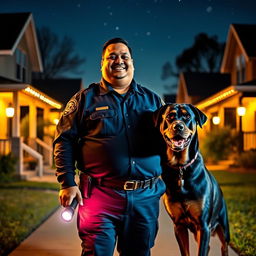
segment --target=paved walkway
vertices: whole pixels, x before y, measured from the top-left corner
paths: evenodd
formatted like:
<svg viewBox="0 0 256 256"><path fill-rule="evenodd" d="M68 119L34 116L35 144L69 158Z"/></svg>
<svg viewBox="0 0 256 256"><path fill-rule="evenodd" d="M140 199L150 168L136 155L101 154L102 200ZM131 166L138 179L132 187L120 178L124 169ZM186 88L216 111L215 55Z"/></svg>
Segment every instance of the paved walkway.
<svg viewBox="0 0 256 256"><path fill-rule="evenodd" d="M80 241L77 234L75 217L71 223L64 223L60 218L61 207L52 215L36 230L13 251L9 256L80 256L81 251L80 248ZM155 244L155 246L152 250L152 256L178 256L180 255L178 247L173 231L172 223L164 208L162 202L159 221L160 223L158 235ZM220 250L220 243L217 237L212 237L210 245L211 248L209 256L216 256L221 255ZM190 246L191 256L196 256L196 244L192 235L190 233ZM33 180L38 180L42 181L55 182L55 178L51 173L43 178L33 178ZM236 256L237 254L229 247L229 256ZM114 256L118 256L116 250Z"/></svg>

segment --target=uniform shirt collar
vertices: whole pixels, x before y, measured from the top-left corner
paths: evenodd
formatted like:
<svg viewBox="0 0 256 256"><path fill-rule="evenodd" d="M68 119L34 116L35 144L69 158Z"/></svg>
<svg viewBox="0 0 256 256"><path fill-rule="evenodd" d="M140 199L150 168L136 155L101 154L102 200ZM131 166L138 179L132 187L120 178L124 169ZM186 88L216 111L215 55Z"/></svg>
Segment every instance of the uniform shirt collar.
<svg viewBox="0 0 256 256"><path fill-rule="evenodd" d="M111 92L115 91L111 85L111 84L107 82L107 81L102 78L100 84L100 90L99 94L102 95L104 95ZM133 79L130 85L130 87L129 91L131 91L139 94L142 95L144 94L144 91L142 87L136 83L134 79Z"/></svg>

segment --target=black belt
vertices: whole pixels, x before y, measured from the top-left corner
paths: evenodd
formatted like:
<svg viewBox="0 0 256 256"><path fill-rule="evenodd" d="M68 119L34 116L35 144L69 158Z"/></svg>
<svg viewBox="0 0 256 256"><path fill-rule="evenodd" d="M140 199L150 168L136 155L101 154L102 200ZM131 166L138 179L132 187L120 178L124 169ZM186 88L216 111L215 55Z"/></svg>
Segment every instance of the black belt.
<svg viewBox="0 0 256 256"><path fill-rule="evenodd" d="M126 190L130 191L135 190L140 188L144 189L145 188L152 188L152 187L157 181L160 177L161 176L157 176L150 179L144 180L110 180L99 178L92 178L92 182L97 185L98 185L115 189L120 190Z"/></svg>

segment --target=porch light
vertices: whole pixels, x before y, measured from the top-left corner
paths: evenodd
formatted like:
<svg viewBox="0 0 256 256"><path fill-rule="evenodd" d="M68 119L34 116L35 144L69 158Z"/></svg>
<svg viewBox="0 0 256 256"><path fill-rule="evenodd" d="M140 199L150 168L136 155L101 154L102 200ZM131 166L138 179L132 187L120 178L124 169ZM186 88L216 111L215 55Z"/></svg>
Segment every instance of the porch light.
<svg viewBox="0 0 256 256"><path fill-rule="evenodd" d="M6 109L6 115L8 118L12 118L14 115L14 109L11 105L10 103L9 105Z"/></svg>
<svg viewBox="0 0 256 256"><path fill-rule="evenodd" d="M246 112L246 108L245 107L241 107L241 106L237 108L237 114L240 116L244 116Z"/></svg>
<svg viewBox="0 0 256 256"><path fill-rule="evenodd" d="M59 119L55 118L53 121L54 124L57 125L59 121Z"/></svg>
<svg viewBox="0 0 256 256"><path fill-rule="evenodd" d="M218 116L213 116L212 119L213 124L216 125L220 124L220 117Z"/></svg>

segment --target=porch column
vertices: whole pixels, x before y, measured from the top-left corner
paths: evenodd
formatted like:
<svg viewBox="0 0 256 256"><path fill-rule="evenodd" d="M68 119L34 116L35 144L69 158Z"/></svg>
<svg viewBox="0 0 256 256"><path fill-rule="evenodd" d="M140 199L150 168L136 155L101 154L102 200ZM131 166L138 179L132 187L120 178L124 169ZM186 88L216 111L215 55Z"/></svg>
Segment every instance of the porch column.
<svg viewBox="0 0 256 256"><path fill-rule="evenodd" d="M20 111L19 100L19 96L18 91L14 91L16 92L13 92L13 99L14 113L12 127L12 137L20 137Z"/></svg>
<svg viewBox="0 0 256 256"><path fill-rule="evenodd" d="M36 111L36 107L32 102L29 106L29 140L28 142L29 146L36 150L36 146L35 139L37 136L37 128Z"/></svg>
<svg viewBox="0 0 256 256"><path fill-rule="evenodd" d="M17 159L15 167L16 171L16 174L20 177L21 177L23 170L23 157L21 145L21 138L19 137L12 137L11 140L11 149L13 156Z"/></svg>

